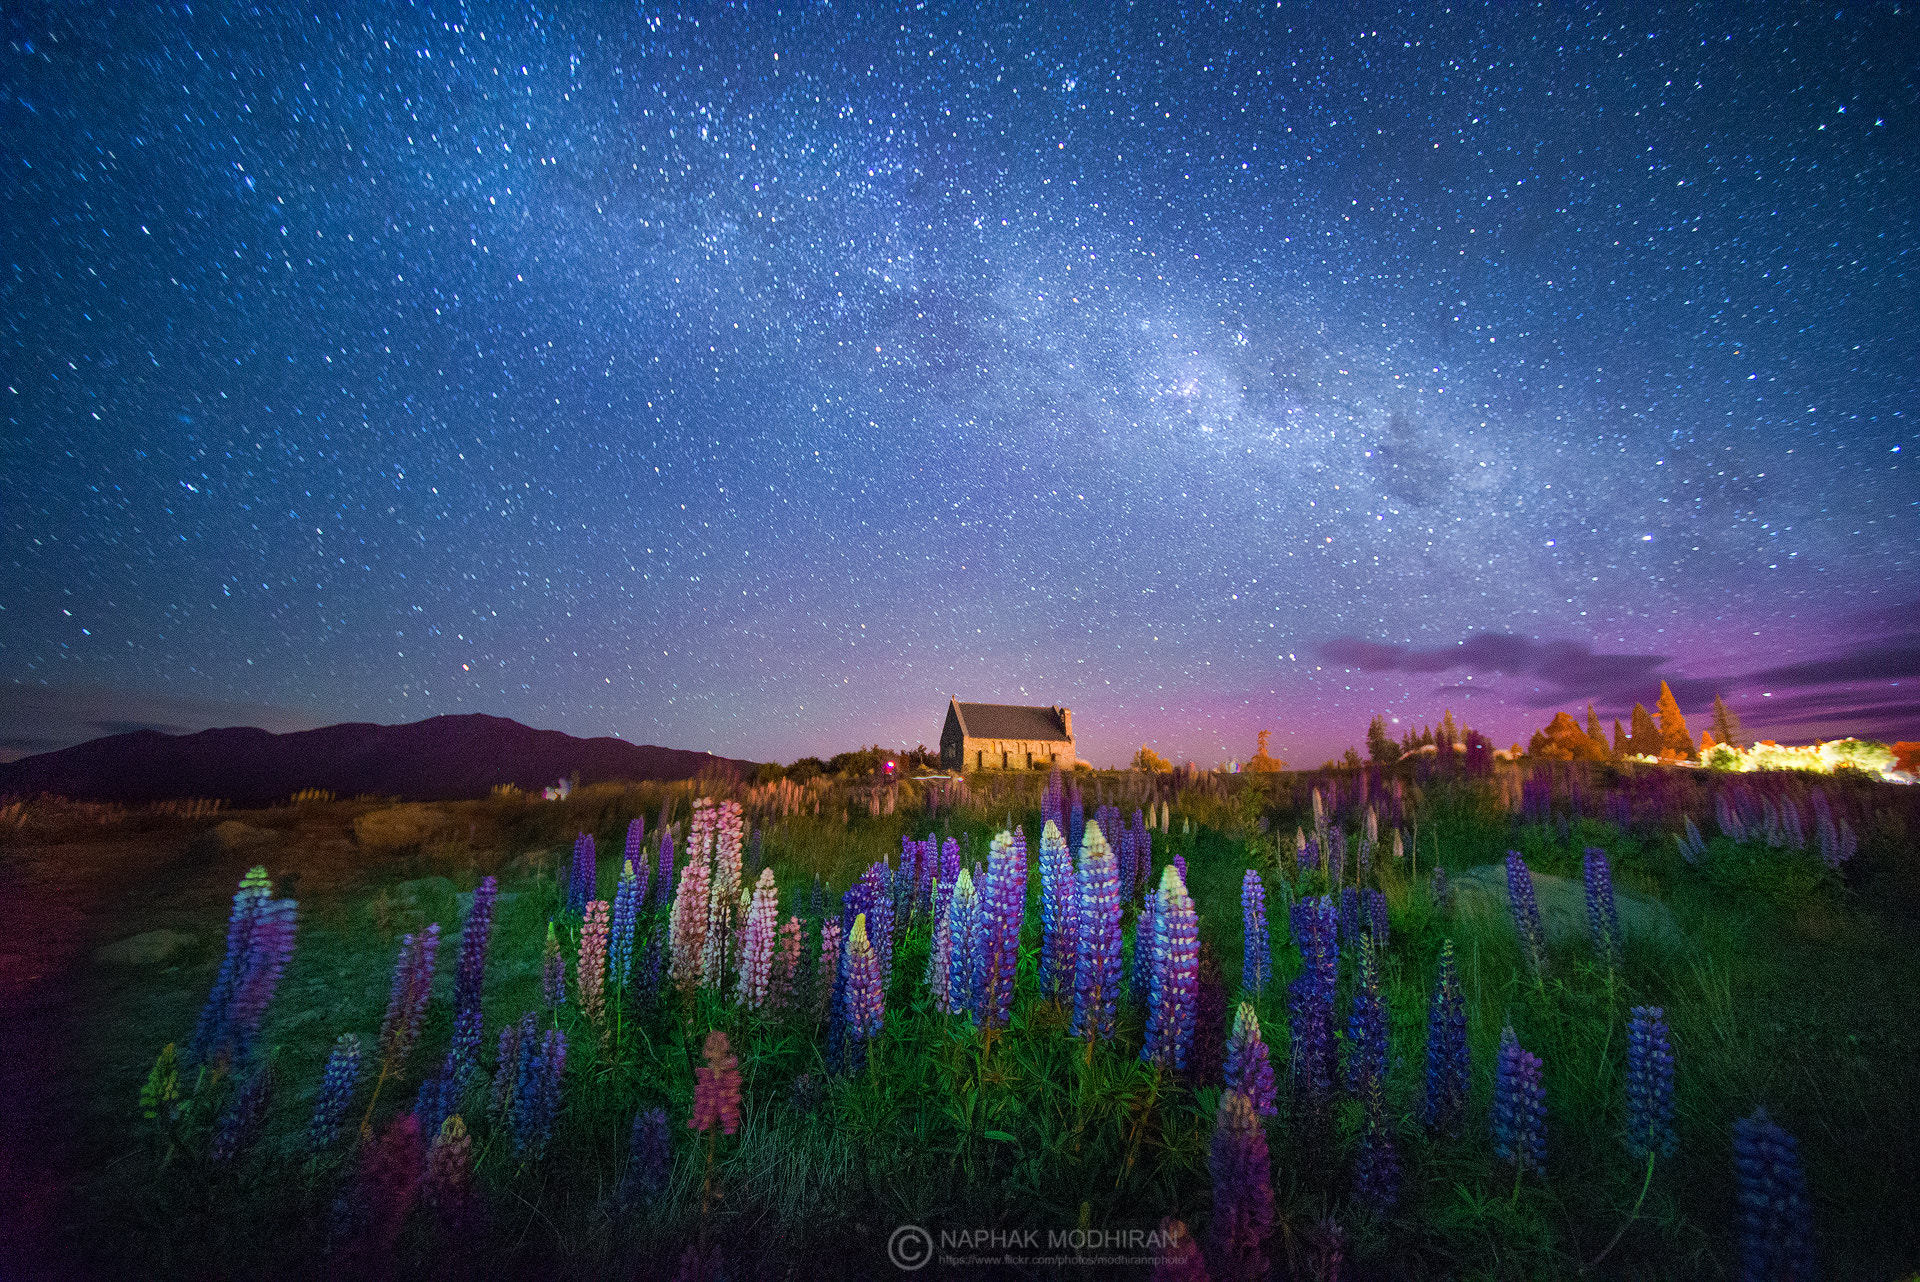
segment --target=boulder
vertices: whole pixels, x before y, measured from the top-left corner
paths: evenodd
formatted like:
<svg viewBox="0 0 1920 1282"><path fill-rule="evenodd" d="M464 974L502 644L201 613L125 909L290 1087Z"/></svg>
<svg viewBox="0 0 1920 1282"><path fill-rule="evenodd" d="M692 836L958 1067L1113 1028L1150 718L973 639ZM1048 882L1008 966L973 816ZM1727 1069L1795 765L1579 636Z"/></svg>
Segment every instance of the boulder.
<svg viewBox="0 0 1920 1282"><path fill-rule="evenodd" d="M1532 877L1543 924L1551 944L1572 938L1586 940L1590 936L1583 881L1534 871ZM1449 875L1457 910L1510 915L1505 863L1475 866ZM1614 890L1616 910L1623 936L1646 935L1675 946L1686 941L1666 904L1628 892L1616 882Z"/></svg>
<svg viewBox="0 0 1920 1282"><path fill-rule="evenodd" d="M110 965L147 966L157 965L171 960L196 942L196 937L190 934L163 929L158 929L130 937L105 946L95 952L97 962Z"/></svg>

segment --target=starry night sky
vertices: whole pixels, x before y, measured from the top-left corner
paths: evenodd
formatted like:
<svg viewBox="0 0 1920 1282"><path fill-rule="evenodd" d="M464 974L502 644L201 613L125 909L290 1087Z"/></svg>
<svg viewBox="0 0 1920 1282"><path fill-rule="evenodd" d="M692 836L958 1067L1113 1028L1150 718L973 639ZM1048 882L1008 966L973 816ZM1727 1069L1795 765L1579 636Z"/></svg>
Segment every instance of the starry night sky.
<svg viewBox="0 0 1920 1282"><path fill-rule="evenodd" d="M1266 727L1276 755L1310 766L1359 741L1375 711L1417 727L1449 708L1503 745L1591 699L1611 719L1671 681L1698 733L1717 691L1761 734L1920 737L1916 75L1914 6L1239 5L475 6L107 5L9 5L0 98L5 314L0 714L9 757L131 727L302 726L483 711L546 727L766 760L935 741L947 699L1071 705L1084 757L1118 765L1144 740L1174 759L1245 759Z"/></svg>

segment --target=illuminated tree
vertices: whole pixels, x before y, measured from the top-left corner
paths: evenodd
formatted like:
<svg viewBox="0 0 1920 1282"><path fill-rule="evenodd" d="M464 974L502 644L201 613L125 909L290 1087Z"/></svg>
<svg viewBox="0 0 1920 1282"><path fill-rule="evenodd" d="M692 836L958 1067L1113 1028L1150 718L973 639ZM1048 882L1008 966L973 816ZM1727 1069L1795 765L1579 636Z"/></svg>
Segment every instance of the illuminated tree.
<svg viewBox="0 0 1920 1282"><path fill-rule="evenodd" d="M1630 751L1634 754L1657 757L1661 747L1661 736L1652 716L1641 703L1636 702L1631 713L1631 730L1629 738Z"/></svg>
<svg viewBox="0 0 1920 1282"><path fill-rule="evenodd" d="M1280 772L1288 764L1271 756L1268 751L1268 745L1272 732L1268 730L1261 730L1257 736L1257 751L1247 764L1247 771L1258 773Z"/></svg>
<svg viewBox="0 0 1920 1282"><path fill-rule="evenodd" d="M1619 719L1615 717L1613 726L1612 747L1612 753L1615 757L1628 755L1631 751L1631 743Z"/></svg>
<svg viewBox="0 0 1920 1282"><path fill-rule="evenodd" d="M1712 717L1712 734L1717 743L1740 747L1744 742L1740 717L1728 707L1720 696L1715 695Z"/></svg>
<svg viewBox="0 0 1920 1282"><path fill-rule="evenodd" d="M1592 702L1588 704L1586 732L1589 738L1596 744L1600 751L1599 759L1604 759L1611 754L1607 738L1598 720Z"/></svg>
<svg viewBox="0 0 1920 1282"><path fill-rule="evenodd" d="M1685 719L1667 683L1662 680L1657 708L1661 749L1683 759L1690 760L1697 759L1697 751Z"/></svg>
<svg viewBox="0 0 1920 1282"><path fill-rule="evenodd" d="M1132 760L1132 769L1153 773L1166 773L1172 770L1171 764L1143 744Z"/></svg>

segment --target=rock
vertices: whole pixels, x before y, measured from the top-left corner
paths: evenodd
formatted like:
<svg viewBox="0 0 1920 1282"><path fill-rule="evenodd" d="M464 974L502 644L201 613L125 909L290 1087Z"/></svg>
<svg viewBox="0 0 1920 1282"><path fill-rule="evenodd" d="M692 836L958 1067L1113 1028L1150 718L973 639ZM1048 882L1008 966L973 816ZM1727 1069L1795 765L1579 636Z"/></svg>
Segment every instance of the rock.
<svg viewBox="0 0 1920 1282"><path fill-rule="evenodd" d="M95 959L102 964L139 966L158 965L174 958L183 950L196 942L194 935L163 929L146 932L105 946L96 951Z"/></svg>
<svg viewBox="0 0 1920 1282"><path fill-rule="evenodd" d="M195 841L195 846L200 852L208 854L226 854L279 841L280 834L273 830L256 827L237 820L227 820L202 833Z"/></svg>
<svg viewBox="0 0 1920 1282"><path fill-rule="evenodd" d="M1583 881L1534 871L1532 877L1543 924L1550 943L1590 938ZM1510 915L1505 862L1473 867L1449 876L1458 910ZM1615 883L1616 910L1623 935L1653 936L1670 945L1684 944L1685 938L1665 904L1633 894Z"/></svg>

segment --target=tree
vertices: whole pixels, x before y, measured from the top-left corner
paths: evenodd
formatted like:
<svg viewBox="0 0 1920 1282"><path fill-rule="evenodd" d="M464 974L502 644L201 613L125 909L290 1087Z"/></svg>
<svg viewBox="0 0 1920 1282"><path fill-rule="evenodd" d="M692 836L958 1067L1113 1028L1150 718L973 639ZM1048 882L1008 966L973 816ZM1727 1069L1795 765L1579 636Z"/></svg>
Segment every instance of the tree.
<svg viewBox="0 0 1920 1282"><path fill-rule="evenodd" d="M1434 741L1439 755L1443 757L1450 756L1459 740L1459 733L1451 710L1445 710L1441 724L1435 731Z"/></svg>
<svg viewBox="0 0 1920 1282"><path fill-rule="evenodd" d="M1663 679L1657 704L1657 712L1662 750L1684 760L1696 760L1698 754L1687 723L1668 684Z"/></svg>
<svg viewBox="0 0 1920 1282"><path fill-rule="evenodd" d="M1740 748L1744 742L1740 717L1728 707L1720 696L1715 695L1712 717L1712 733L1716 742Z"/></svg>
<svg viewBox="0 0 1920 1282"><path fill-rule="evenodd" d="M1596 743L1571 715L1559 711L1539 735L1541 742L1534 752L1553 760L1605 760L1607 754L1604 746Z"/></svg>
<svg viewBox="0 0 1920 1282"><path fill-rule="evenodd" d="M1132 769L1153 773L1169 773L1172 769L1171 764L1152 751L1147 745L1143 744L1133 758L1131 765Z"/></svg>
<svg viewBox="0 0 1920 1282"><path fill-rule="evenodd" d="M1636 702L1631 713L1631 729L1629 739L1630 751L1635 755L1658 757L1661 747L1661 736L1652 716L1641 703Z"/></svg>
<svg viewBox="0 0 1920 1282"><path fill-rule="evenodd" d="M1613 725L1613 732L1611 750L1614 757L1622 757L1628 755L1632 750L1630 741L1619 719L1615 717Z"/></svg>
<svg viewBox="0 0 1920 1282"><path fill-rule="evenodd" d="M1348 769L1357 769L1361 767L1362 761L1356 748L1351 746L1345 751L1342 764Z"/></svg>
<svg viewBox="0 0 1920 1282"><path fill-rule="evenodd" d="M1599 723L1592 702L1588 704L1586 732L1589 737L1600 748L1600 759L1604 759L1611 754L1605 733Z"/></svg>
<svg viewBox="0 0 1920 1282"><path fill-rule="evenodd" d="M1368 756L1374 763L1382 765L1392 765L1401 755L1399 747L1388 734L1382 717L1376 714L1370 722L1367 733Z"/></svg>
<svg viewBox="0 0 1920 1282"><path fill-rule="evenodd" d="M1287 763L1272 757L1268 752L1268 745L1272 732L1268 730L1262 730L1257 733L1257 753L1247 762L1247 770L1256 773L1274 773L1283 770Z"/></svg>

